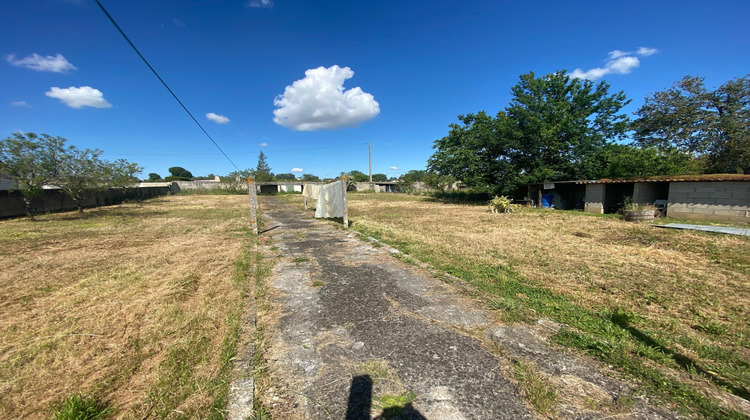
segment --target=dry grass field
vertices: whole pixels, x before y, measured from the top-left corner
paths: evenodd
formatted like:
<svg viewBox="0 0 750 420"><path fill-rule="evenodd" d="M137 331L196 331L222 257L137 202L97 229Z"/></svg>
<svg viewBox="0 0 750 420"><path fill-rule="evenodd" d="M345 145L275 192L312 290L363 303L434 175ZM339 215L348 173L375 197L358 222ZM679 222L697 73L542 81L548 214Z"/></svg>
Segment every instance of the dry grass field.
<svg viewBox="0 0 750 420"><path fill-rule="evenodd" d="M246 196L193 196L167 196L138 205L128 204L89 210L81 215L74 212L38 216L35 221L20 219L0 221L0 414L0 418L50 418L60 402L74 395L99 403L115 418L222 418L232 363L238 344L244 299L249 291L256 261Z"/></svg>
<svg viewBox="0 0 750 420"><path fill-rule="evenodd" d="M627 223L615 217L599 217L576 212L523 209L511 214L490 214L485 206L438 203L423 197L387 194L350 194L349 199L350 216L355 230L389 243L412 257L473 284L482 296L509 322L531 322L543 316L568 325L551 338L558 343L587 351L641 382L643 389L699 417L744 418L748 413L750 374L750 238L697 232L660 229L646 225Z"/></svg>

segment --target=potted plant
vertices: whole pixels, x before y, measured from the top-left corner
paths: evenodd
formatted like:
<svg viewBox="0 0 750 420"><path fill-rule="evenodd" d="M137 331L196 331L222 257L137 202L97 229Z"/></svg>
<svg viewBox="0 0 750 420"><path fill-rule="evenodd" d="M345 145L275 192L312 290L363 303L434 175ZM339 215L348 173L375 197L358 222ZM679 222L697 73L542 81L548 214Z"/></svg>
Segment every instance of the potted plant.
<svg viewBox="0 0 750 420"><path fill-rule="evenodd" d="M650 222L654 220L655 208L652 204L647 204L633 203L632 197L624 197L623 208L623 217L625 221L642 222Z"/></svg>

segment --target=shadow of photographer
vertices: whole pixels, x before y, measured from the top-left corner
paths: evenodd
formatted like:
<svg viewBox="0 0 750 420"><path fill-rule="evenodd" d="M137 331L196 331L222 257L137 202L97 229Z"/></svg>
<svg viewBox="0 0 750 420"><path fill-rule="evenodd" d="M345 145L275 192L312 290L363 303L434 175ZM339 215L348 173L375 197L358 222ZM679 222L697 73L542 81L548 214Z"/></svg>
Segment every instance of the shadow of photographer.
<svg viewBox="0 0 750 420"><path fill-rule="evenodd" d="M373 381L369 375L361 375L353 378L351 383L345 420L383 420L392 419L415 420L428 420L424 416L409 403L399 406L386 407L379 415L372 419L370 415L372 407L372 395Z"/></svg>

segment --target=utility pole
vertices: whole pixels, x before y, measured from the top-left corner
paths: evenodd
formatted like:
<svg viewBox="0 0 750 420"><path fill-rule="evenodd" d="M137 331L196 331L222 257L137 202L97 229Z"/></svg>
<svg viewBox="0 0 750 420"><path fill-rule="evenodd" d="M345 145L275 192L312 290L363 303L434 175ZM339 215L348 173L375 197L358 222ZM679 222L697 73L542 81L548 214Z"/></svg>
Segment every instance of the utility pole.
<svg viewBox="0 0 750 420"><path fill-rule="evenodd" d="M371 150L371 143L368 143L368 149L369 169L369 182L371 183L373 182L372 175L372 169Z"/></svg>

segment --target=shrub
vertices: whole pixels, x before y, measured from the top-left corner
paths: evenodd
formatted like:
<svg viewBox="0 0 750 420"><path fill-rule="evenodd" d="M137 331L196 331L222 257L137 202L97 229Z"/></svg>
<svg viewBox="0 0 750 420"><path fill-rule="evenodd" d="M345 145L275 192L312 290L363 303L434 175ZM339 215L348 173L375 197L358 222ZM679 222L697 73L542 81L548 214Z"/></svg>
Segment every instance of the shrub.
<svg viewBox="0 0 750 420"><path fill-rule="evenodd" d="M513 213L513 205L511 204L512 200L508 197L504 196L495 196L489 203L489 211L492 213Z"/></svg>

